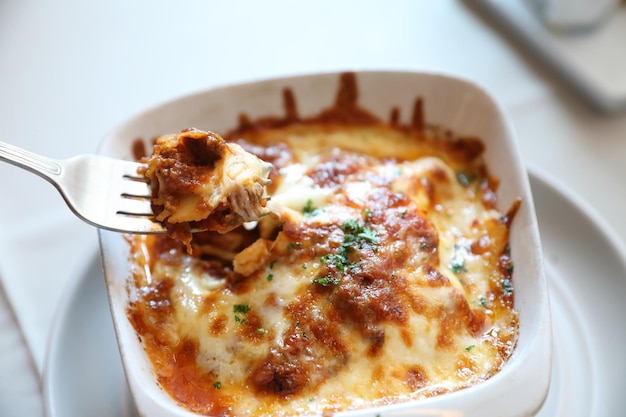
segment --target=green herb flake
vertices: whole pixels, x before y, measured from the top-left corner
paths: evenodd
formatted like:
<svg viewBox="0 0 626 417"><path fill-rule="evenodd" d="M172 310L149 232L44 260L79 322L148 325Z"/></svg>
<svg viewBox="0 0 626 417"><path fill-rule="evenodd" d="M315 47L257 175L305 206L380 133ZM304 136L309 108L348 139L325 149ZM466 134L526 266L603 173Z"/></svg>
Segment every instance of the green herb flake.
<svg viewBox="0 0 626 417"><path fill-rule="evenodd" d="M350 260L350 254L355 247L361 249L371 244L371 248L375 253L377 250L378 237L375 230L366 226L354 219L350 219L342 224L341 228L344 232L344 240L335 253L326 254L320 257L320 262L330 267L336 268L339 273L342 274L349 270L353 271L358 270L361 266L359 260ZM332 275L332 272L326 275L313 280L313 284L319 284L323 286L335 285L340 282L340 278Z"/></svg>
<svg viewBox="0 0 626 417"><path fill-rule="evenodd" d="M290 250L296 248L300 248L304 245L300 242L291 242L287 245L287 249Z"/></svg>
<svg viewBox="0 0 626 417"><path fill-rule="evenodd" d="M243 315L247 314L250 310L251 308L249 305L245 304L235 304L233 307L233 311L235 314L234 318L236 322L243 325L247 322L244 318L239 315L239 314L243 314Z"/></svg>
<svg viewBox="0 0 626 417"><path fill-rule="evenodd" d="M354 219L352 219L342 224L342 228L346 234L344 237L344 246L348 246L352 244L357 242L362 241L373 244L378 243L378 238L374 229L366 227L362 224L358 222Z"/></svg>
<svg viewBox="0 0 626 417"><path fill-rule="evenodd" d="M513 286L511 280L507 279L503 279L505 280L502 280L502 289L504 294L507 295L511 295L513 292Z"/></svg>
<svg viewBox="0 0 626 417"><path fill-rule="evenodd" d="M376 231L370 228L364 228L363 231L358 234L358 237L364 240L369 243L374 244L378 243L378 238L376 234Z"/></svg>
<svg viewBox="0 0 626 417"><path fill-rule="evenodd" d="M458 181L462 186L467 187L476 179L476 174L474 173L469 173L465 171L460 171L456 173L456 177Z"/></svg>
<svg viewBox="0 0 626 417"><path fill-rule="evenodd" d="M460 274L464 272L467 272L467 269L464 264L464 259L460 257L457 257L453 258L449 266L450 270L455 274Z"/></svg>
<svg viewBox="0 0 626 417"><path fill-rule="evenodd" d="M341 282L339 278L328 275L326 276L315 278L311 283L321 285L325 287L332 285L337 285Z"/></svg>
<svg viewBox="0 0 626 417"><path fill-rule="evenodd" d="M342 224L341 228L345 231L343 232L352 233L358 233L363 230L363 226L358 223L355 219L350 219Z"/></svg>
<svg viewBox="0 0 626 417"><path fill-rule="evenodd" d="M274 277L274 275L270 273L270 274L267 275L266 280L268 281L272 281Z"/></svg>
<svg viewBox="0 0 626 417"><path fill-rule="evenodd" d="M217 381L213 383L213 387L216 389L220 389L222 386L221 382L219 381Z"/></svg>
<svg viewBox="0 0 626 417"><path fill-rule="evenodd" d="M233 307L233 312L236 313L246 314L250 311L251 307L249 305L245 304L235 304Z"/></svg>
<svg viewBox="0 0 626 417"><path fill-rule="evenodd" d="M465 244L455 243L453 246L454 250L457 251L469 252L472 250L471 245L467 244Z"/></svg>
<svg viewBox="0 0 626 417"><path fill-rule="evenodd" d="M313 204L313 203L312 199L308 199L305 205L302 210L303 214L308 217L317 215L319 213L319 209L316 208Z"/></svg>
<svg viewBox="0 0 626 417"><path fill-rule="evenodd" d="M344 247L340 247L337 254L329 254L325 255L320 258L321 263L331 266L336 267L339 271L343 273L349 264L347 257L347 249Z"/></svg>
<svg viewBox="0 0 626 417"><path fill-rule="evenodd" d="M465 350L469 352L474 348L475 348L475 345L470 345L465 348Z"/></svg>

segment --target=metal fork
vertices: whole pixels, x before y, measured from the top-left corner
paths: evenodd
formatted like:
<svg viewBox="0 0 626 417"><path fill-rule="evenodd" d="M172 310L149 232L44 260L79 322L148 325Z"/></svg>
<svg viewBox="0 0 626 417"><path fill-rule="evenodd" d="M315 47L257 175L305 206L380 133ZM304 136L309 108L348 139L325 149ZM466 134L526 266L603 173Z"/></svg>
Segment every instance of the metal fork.
<svg viewBox="0 0 626 417"><path fill-rule="evenodd" d="M142 164L95 155L82 155L63 160L58 160L40 156L15 146L0 142L0 159L39 175L54 185L60 193L69 207L79 218L96 227L118 232L147 234L167 232L161 223L153 220L154 216L150 205L151 193L148 181L137 173Z"/></svg>

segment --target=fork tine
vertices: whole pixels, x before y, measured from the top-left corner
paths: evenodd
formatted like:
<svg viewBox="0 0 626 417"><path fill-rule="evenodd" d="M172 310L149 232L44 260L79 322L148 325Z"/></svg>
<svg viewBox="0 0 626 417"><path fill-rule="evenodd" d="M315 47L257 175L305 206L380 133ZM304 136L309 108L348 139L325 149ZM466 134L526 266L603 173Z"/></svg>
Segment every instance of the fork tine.
<svg viewBox="0 0 626 417"><path fill-rule="evenodd" d="M149 234L156 233L165 233L166 231L165 227L160 223L151 220L151 217L143 216L137 216L119 213L116 218L115 223L115 228L111 230L126 232L139 233L145 233Z"/></svg>
<svg viewBox="0 0 626 417"><path fill-rule="evenodd" d="M147 182L143 181L139 181L128 177L123 177L123 183L121 189L121 194L124 196L142 198L147 199L151 199L151 191Z"/></svg>
<svg viewBox="0 0 626 417"><path fill-rule="evenodd" d="M141 165L135 162L118 160L104 160L98 172L103 172L105 168L109 170L109 178L114 179L107 182L108 192L114 199L107 204L110 211L102 216L107 220L101 222L100 227L121 232L142 233L164 233L163 225L153 220L153 214L151 206L151 191L147 180L137 172Z"/></svg>
<svg viewBox="0 0 626 417"><path fill-rule="evenodd" d="M143 217L153 217L153 213L150 200L146 199L129 197L122 195L118 202L116 209L119 214L131 215Z"/></svg>
<svg viewBox="0 0 626 417"><path fill-rule="evenodd" d="M154 221L154 216L151 204L151 189L148 180L144 177L138 174L139 164L132 162L124 162L118 166L118 173L122 178L119 183L119 198L116 205L116 213L115 224L121 229L142 233L161 233L165 232L165 228L161 223Z"/></svg>

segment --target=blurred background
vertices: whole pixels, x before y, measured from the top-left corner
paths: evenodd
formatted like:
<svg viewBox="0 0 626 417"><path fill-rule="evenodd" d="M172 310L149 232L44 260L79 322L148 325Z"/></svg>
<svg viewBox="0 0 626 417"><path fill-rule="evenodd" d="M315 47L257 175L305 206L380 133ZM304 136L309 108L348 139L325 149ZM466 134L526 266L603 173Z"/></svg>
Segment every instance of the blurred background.
<svg viewBox="0 0 626 417"><path fill-rule="evenodd" d="M216 86L271 77L313 72L358 69L438 70L472 79L490 91L508 114L526 164L573 191L601 217L622 244L626 239L626 222L622 219L626 203L626 49L626 14L624 3L608 2L592 21L572 26L571 17L555 1L489 0L385 0L306 1L284 0L214 2L203 0L158 1L0 0L0 140L55 159L95 152L101 139L128 118L159 103ZM45 374L46 349L57 311L71 282L91 265L97 253L97 231L74 217L54 188L36 176L0 162L0 330L0 358L0 408L0 416L43 416L41 375Z"/></svg>

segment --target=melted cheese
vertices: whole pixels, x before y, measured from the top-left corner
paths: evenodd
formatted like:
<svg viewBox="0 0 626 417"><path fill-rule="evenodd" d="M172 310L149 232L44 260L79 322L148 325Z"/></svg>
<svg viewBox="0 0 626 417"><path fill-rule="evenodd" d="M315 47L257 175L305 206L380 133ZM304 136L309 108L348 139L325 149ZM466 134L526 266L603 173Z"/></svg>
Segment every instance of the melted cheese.
<svg viewBox="0 0 626 417"><path fill-rule="evenodd" d="M207 234L193 238L193 255L163 236L133 236L133 250L140 265L135 275L137 297L129 309L129 318L141 336L161 384L181 404L195 412L229 415L280 416L330 412L376 406L443 394L480 383L500 370L516 346L517 318L513 305L507 222L491 202L492 190L480 160L457 158L433 138L418 140L388 126L309 126L257 131L240 142L270 149L280 143L289 150L289 157L275 163L269 208L274 215L261 219L254 230L237 229L225 235Z"/></svg>

